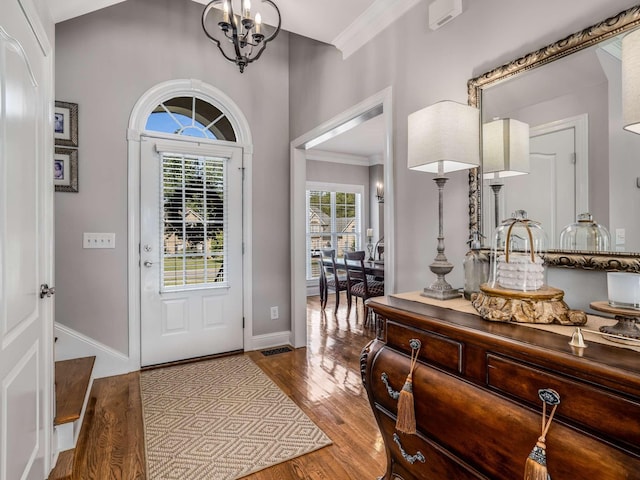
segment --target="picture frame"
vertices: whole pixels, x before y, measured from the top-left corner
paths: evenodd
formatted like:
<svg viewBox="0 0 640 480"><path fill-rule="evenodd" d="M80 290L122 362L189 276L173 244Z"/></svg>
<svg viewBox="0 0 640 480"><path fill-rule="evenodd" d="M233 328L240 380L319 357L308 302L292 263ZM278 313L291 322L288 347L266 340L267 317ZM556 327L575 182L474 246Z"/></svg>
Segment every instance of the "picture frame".
<svg viewBox="0 0 640 480"><path fill-rule="evenodd" d="M78 147L78 104L59 101L55 101L54 118L54 135L55 145L70 147Z"/></svg>
<svg viewBox="0 0 640 480"><path fill-rule="evenodd" d="M53 167L53 181L56 192L69 192L78 193L78 151L74 149L56 147L54 152Z"/></svg>

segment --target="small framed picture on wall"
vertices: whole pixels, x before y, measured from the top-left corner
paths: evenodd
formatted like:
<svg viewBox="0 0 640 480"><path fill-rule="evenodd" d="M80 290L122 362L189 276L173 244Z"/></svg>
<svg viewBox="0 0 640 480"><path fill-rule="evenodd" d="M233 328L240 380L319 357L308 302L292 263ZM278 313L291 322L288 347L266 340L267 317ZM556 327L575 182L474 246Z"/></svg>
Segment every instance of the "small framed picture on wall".
<svg viewBox="0 0 640 480"><path fill-rule="evenodd" d="M78 147L78 104L58 101L56 100L54 114L54 133L55 145L70 147Z"/></svg>
<svg viewBox="0 0 640 480"><path fill-rule="evenodd" d="M78 192L78 151L74 149L56 147L54 152L53 179L56 192Z"/></svg>

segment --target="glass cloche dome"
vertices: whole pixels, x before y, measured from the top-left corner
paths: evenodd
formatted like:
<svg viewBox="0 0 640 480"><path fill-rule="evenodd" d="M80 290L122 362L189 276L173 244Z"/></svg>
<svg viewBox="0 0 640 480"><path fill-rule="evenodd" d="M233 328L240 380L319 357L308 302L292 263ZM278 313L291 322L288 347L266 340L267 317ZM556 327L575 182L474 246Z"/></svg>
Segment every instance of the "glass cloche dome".
<svg viewBox="0 0 640 480"><path fill-rule="evenodd" d="M494 232L492 243L492 265L489 286L493 288L521 291L525 292L540 290L546 283L546 270L542 256L547 247L547 237L539 222L528 219L525 211L519 210L514 213L513 218L505 219Z"/></svg>
<svg viewBox="0 0 640 480"><path fill-rule="evenodd" d="M566 250L606 251L610 250L610 235L607 229L594 221L590 213L582 213L577 216L577 222L567 226L560 232L560 250Z"/></svg>

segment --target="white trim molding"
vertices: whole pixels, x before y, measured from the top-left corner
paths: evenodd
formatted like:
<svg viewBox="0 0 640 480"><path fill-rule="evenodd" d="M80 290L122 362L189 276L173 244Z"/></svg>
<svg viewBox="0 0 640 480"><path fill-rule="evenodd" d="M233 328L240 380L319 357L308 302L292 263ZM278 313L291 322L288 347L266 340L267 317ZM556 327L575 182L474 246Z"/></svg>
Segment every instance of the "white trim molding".
<svg viewBox="0 0 640 480"><path fill-rule="evenodd" d="M177 96L194 96L217 107L229 120L236 134L237 139L233 145L242 148L244 173L243 190L243 242L244 246L243 267L243 313L245 320L245 325L243 342L245 351L253 349L253 319L252 224L252 165L253 143L248 121L236 102L220 90L199 80L193 79L177 79L161 83L151 88L141 96L133 108L130 118L127 132L128 148L128 239L129 357L132 370L140 369L140 282L139 259L140 225L140 137L145 127L147 118L159 103ZM184 137L173 135L160 135L167 138L185 141ZM219 142L226 145L230 142Z"/></svg>
<svg viewBox="0 0 640 480"><path fill-rule="evenodd" d="M287 345L291 345L290 340L290 331L282 331L284 332L279 332L268 334L259 335L252 338L252 350L260 350Z"/></svg>
<svg viewBox="0 0 640 480"><path fill-rule="evenodd" d="M331 43L343 53L343 60L347 58L407 12L422 0L376 0L371 6L334 39Z"/></svg>
<svg viewBox="0 0 640 480"><path fill-rule="evenodd" d="M57 339L55 345L55 361L67 360L81 357L94 356L96 357L92 374L93 378L100 378L128 373L133 370L129 364L129 356L97 341L81 333L66 326L56 322L54 326L54 334Z"/></svg>
<svg viewBox="0 0 640 480"><path fill-rule="evenodd" d="M314 149L307 152L306 160L309 160L345 164L357 166L367 167L371 166L369 157L351 154L326 151Z"/></svg>

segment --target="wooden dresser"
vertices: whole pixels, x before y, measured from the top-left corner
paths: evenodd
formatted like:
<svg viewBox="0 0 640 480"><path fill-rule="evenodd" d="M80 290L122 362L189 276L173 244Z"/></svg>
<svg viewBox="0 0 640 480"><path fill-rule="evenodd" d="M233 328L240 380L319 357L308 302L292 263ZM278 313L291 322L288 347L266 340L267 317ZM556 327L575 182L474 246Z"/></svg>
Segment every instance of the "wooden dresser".
<svg viewBox="0 0 640 480"><path fill-rule="evenodd" d="M548 470L553 480L601 480L640 479L640 352L593 343L581 352L571 350L568 337L523 326L489 322L476 315L392 297L371 298L367 303L379 317L377 338L364 348L361 357L361 372L371 405L384 440L387 456L387 471L380 479L418 479L441 480L490 479L518 480L523 478L525 461L541 432L542 403L538 396L538 389L551 388L560 393L561 401L546 439ZM419 339L422 345L413 378L413 386L418 433L413 436L395 431L397 393L402 387L409 371L411 339Z"/></svg>

